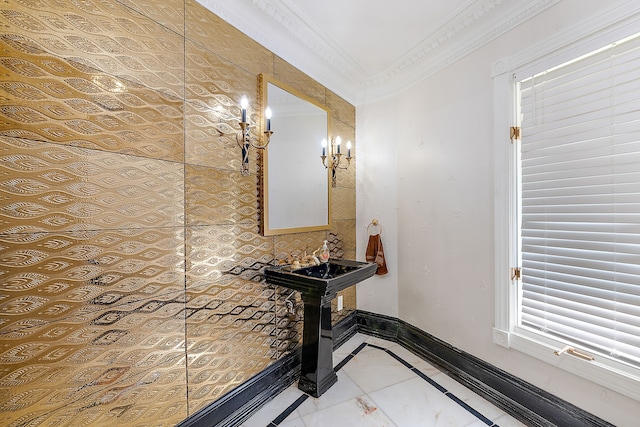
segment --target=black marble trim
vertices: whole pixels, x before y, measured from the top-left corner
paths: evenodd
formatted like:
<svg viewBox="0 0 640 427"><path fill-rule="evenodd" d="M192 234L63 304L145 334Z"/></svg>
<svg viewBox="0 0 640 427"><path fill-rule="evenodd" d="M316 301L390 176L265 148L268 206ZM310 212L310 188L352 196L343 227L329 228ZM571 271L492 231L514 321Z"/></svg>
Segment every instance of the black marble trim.
<svg viewBox="0 0 640 427"><path fill-rule="evenodd" d="M364 343L363 343L352 352L343 359L339 364L334 367L334 371L338 372L341 368L345 365L360 351L365 347L368 345Z"/></svg>
<svg viewBox="0 0 640 427"><path fill-rule="evenodd" d="M337 371L349 362L356 355L367 346L383 351L416 374L456 403L484 423L491 427L500 427L469 405L432 379L420 371L408 362L388 349L375 345L367 343L363 343L352 352L342 361L336 366L335 370ZM310 396L305 394L300 397L266 427L276 427L281 423L298 407Z"/></svg>
<svg viewBox="0 0 640 427"><path fill-rule="evenodd" d="M486 424L490 426L497 426L494 422L489 419L450 392L444 387L412 365L388 349L371 344L366 344L369 346L381 350L385 352L414 373L451 399Z"/></svg>
<svg viewBox="0 0 640 427"><path fill-rule="evenodd" d="M335 349L352 337L356 332L378 337L397 343L438 367L459 382L528 426L597 427L616 427L611 424L573 405L499 369L397 318L358 310L333 326ZM229 427L240 425L262 406L298 379L300 370L300 349L282 358L266 369L213 403L181 422L177 427L208 427L212 426ZM435 387L440 386L418 370L416 373ZM346 364L353 356L336 366L336 371Z"/></svg>
<svg viewBox="0 0 640 427"><path fill-rule="evenodd" d="M281 423L311 395L305 393L301 396L292 404L269 424L268 423L267 427L277 427ZM337 372L347 363L359 352L367 346L367 343L363 343L353 351L342 360L339 364L334 367L334 371Z"/></svg>
<svg viewBox="0 0 640 427"><path fill-rule="evenodd" d="M297 349L280 359L270 366L211 404L182 421L175 427L232 427L240 425L261 407L300 378L301 349ZM334 340L334 350L344 343L356 333L357 324L355 311L333 326Z"/></svg>
<svg viewBox="0 0 640 427"><path fill-rule="evenodd" d="M332 326L333 340L333 344L334 350L338 348L356 334L358 325L357 322L356 312L354 311L338 322Z"/></svg>
<svg viewBox="0 0 640 427"><path fill-rule="evenodd" d="M303 394L292 404L275 419L270 423L269 423L267 427L273 427L277 426L281 423L294 411L305 401L311 396L307 394Z"/></svg>
<svg viewBox="0 0 640 427"><path fill-rule="evenodd" d="M364 311L357 311L358 332L378 337L395 342L431 363L465 386L528 426L543 427L561 426L566 427L616 427L606 421L541 389L451 345L399 319Z"/></svg>
<svg viewBox="0 0 640 427"><path fill-rule="evenodd" d="M499 426L483 415L465 402L463 401L453 394L448 391L444 394L466 410L475 416L483 422L490 426L497 427Z"/></svg>
<svg viewBox="0 0 640 427"><path fill-rule="evenodd" d="M306 393L301 396L291 405L270 423L266 427L277 427L281 423L310 396ZM359 346L342 360L339 364L334 367L334 371L337 372L347 363L358 353L368 345L367 343L363 343ZM342 342L344 343L344 339Z"/></svg>
<svg viewBox="0 0 640 427"><path fill-rule="evenodd" d="M290 353L219 399L194 414L177 425L177 427L227 427L238 426L267 402L272 399L296 381L300 372L300 349Z"/></svg>

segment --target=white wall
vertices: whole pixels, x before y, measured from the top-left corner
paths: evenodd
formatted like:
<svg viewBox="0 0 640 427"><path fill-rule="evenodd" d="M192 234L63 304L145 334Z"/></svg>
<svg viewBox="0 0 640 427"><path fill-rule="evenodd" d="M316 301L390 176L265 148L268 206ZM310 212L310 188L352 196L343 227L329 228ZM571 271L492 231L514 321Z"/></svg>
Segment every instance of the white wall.
<svg viewBox="0 0 640 427"><path fill-rule="evenodd" d="M599 0L564 0L519 27L444 70L389 100L358 106L357 137L359 151L358 194L358 232L362 234L372 217L377 217L384 224L392 274L385 279L374 278L358 287L358 308L391 315L397 310L397 317L508 372L536 385L620 427L637 425L640 414L640 403L516 351L492 344L492 328L494 323L493 136L493 91L491 69L493 63L564 29L607 8L607 3ZM359 237L359 252L363 252L367 236ZM505 129L506 144L509 130Z"/></svg>
<svg viewBox="0 0 640 427"><path fill-rule="evenodd" d="M373 219L377 219L382 229L381 236L388 272L385 276L375 276L357 285L356 294L358 309L399 318L398 303L398 225L397 152L398 136L395 132L396 126L395 122L394 105L390 105L385 101L357 111L356 118L358 167L356 172L357 236L358 260L364 260L369 235L367 228ZM373 227L369 230L373 234L380 229Z"/></svg>

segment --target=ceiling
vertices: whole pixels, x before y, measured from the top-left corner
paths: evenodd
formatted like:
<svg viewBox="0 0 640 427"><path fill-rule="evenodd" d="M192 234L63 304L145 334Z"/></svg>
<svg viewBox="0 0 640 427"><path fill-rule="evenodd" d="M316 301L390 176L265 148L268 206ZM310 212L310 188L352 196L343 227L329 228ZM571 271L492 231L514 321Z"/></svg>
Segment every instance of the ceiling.
<svg viewBox="0 0 640 427"><path fill-rule="evenodd" d="M385 97L404 89L442 69L561 0L305 0L197 0L204 6L282 58L352 103L357 104Z"/></svg>

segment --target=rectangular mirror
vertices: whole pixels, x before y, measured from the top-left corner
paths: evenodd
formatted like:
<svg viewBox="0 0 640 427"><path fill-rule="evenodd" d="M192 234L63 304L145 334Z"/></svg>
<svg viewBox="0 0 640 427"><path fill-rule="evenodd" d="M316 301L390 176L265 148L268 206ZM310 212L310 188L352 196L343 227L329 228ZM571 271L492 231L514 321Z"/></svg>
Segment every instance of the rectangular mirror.
<svg viewBox="0 0 640 427"><path fill-rule="evenodd" d="M272 109L271 128L274 132L267 148L262 153L262 227L264 235L272 235L322 230L328 230L330 225L330 174L321 161L321 141L329 138L329 116L327 108L302 93L271 77L261 74L262 105Z"/></svg>

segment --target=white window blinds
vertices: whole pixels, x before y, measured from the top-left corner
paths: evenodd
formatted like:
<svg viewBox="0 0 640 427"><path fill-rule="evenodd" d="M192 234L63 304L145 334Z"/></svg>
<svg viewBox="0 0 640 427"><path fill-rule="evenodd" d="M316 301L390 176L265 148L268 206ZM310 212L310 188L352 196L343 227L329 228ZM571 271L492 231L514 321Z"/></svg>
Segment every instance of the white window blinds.
<svg viewBox="0 0 640 427"><path fill-rule="evenodd" d="M640 37L635 36L581 58L519 82L522 118L521 166L521 243L522 273L520 311L520 326L530 328L558 339L640 367Z"/></svg>

